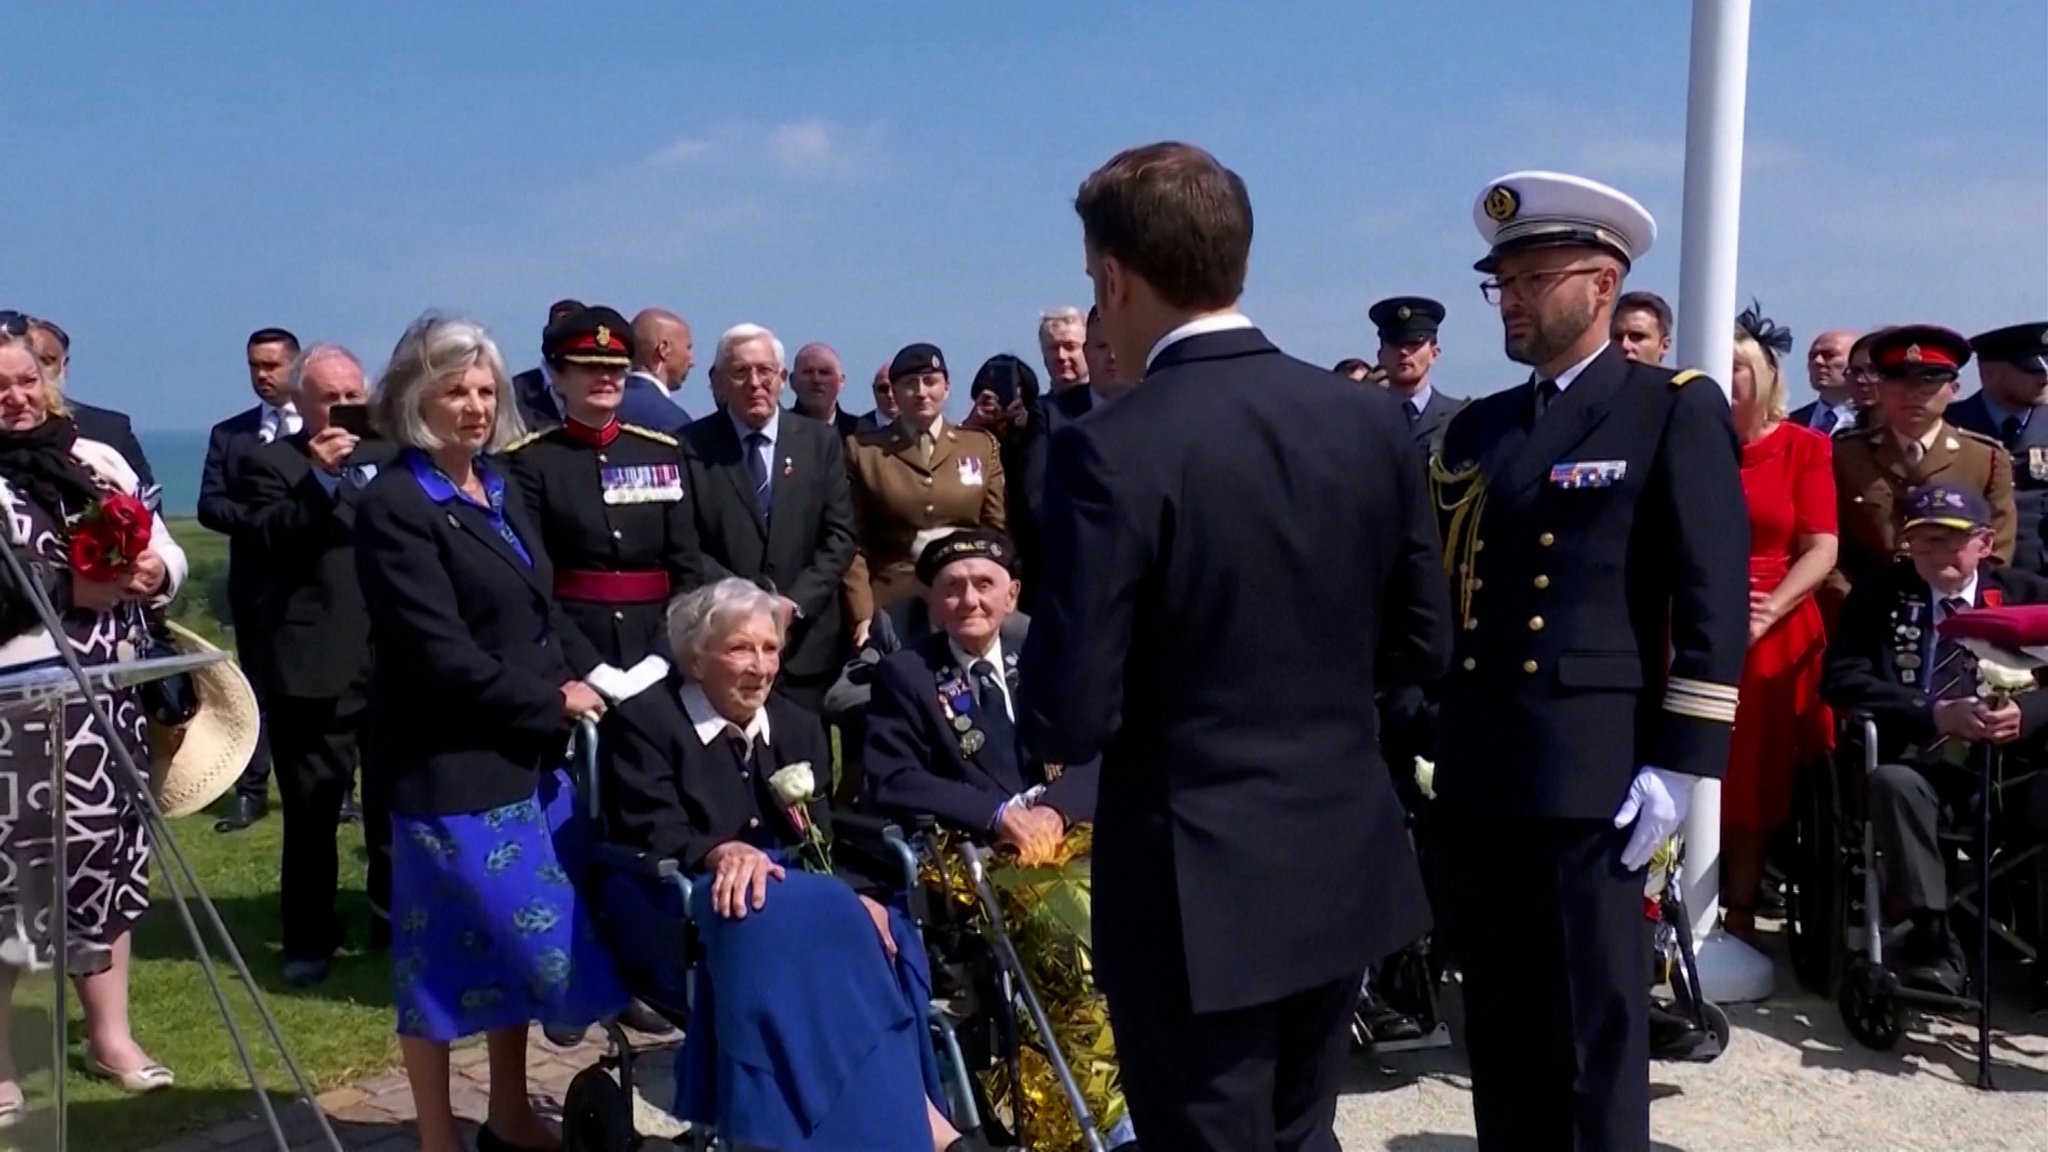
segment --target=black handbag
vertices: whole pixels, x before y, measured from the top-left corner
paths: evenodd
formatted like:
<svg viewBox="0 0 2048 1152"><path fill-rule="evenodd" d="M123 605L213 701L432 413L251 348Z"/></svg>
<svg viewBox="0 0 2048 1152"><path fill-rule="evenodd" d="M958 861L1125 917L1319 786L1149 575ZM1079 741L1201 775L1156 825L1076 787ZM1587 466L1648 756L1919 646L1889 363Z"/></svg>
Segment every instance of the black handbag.
<svg viewBox="0 0 2048 1152"><path fill-rule="evenodd" d="M145 713L152 722L167 727L183 727L198 714L200 703L194 678L189 672L144 683L140 688L141 700ZM146 636L139 656L146 659L177 656L182 654L170 633L164 616L159 612L150 612Z"/></svg>

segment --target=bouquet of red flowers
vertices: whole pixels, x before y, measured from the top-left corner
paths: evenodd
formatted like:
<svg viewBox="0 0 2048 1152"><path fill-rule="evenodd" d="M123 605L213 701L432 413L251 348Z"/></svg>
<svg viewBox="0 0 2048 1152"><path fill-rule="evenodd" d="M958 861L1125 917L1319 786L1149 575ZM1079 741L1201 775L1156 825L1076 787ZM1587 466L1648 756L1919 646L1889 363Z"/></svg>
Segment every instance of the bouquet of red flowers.
<svg viewBox="0 0 2048 1152"><path fill-rule="evenodd" d="M111 582L125 578L148 546L154 518L147 505L134 495L114 491L105 495L82 515L71 527L69 550L70 566L75 578L95 582Z"/></svg>

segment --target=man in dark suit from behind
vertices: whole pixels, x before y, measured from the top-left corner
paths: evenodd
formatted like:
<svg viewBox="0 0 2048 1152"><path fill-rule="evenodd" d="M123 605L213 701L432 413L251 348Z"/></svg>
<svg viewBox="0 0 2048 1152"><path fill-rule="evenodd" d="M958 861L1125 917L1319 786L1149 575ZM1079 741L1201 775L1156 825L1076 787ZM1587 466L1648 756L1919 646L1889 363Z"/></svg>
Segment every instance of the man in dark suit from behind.
<svg viewBox="0 0 2048 1152"><path fill-rule="evenodd" d="M1103 755L1094 849L1096 977L1109 1002L1130 1113L1147 1147L1252 1152L1337 1149L1332 1125L1350 1015L1366 968L1427 930L1428 910L1400 804L1378 747L1375 688L1439 676L1448 654L1448 601L1420 456L1394 399L1282 354L1238 310L1253 222L1244 183L1201 149L1160 143L1122 153L1083 182L1076 202L1100 315L1123 371L1143 386L1053 433L1044 506L1045 584L1023 659L1025 737L1036 756L1068 765Z"/></svg>
<svg viewBox="0 0 2048 1152"><path fill-rule="evenodd" d="M848 643L840 590L856 548L849 476L841 437L820 423L798 417L785 418L779 402L787 377L782 343L766 328L744 323L721 335L711 370L724 407L684 430L685 451L708 581L737 575L768 588L785 598L791 614L777 691L814 712L846 661Z"/></svg>
<svg viewBox="0 0 2048 1152"><path fill-rule="evenodd" d="M47 387L65 399L81 438L106 444L117 450L136 473L144 491L154 503L157 483L127 414L81 402L67 396L70 337L60 326L50 320L34 317L22 317L30 347L38 362Z"/></svg>
<svg viewBox="0 0 2048 1152"><path fill-rule="evenodd" d="M288 393L289 368L302 349L296 336L282 328L262 328L251 334L246 345L248 376L259 403L216 424L211 431L202 474L197 513L202 525L229 538L228 600L238 659L260 703L267 706L269 686L268 645L261 641L261 603L268 577L268 558L256 532L243 476L248 454L260 446L298 433L302 423ZM248 826L267 814L267 789L271 758L266 726L260 727L256 751L236 788L228 810L216 825L216 831L231 832Z"/></svg>
<svg viewBox="0 0 2048 1152"><path fill-rule="evenodd" d="M299 432L253 449L242 476L253 528L271 564L256 641L267 646L271 682L267 708L284 824L280 895L285 981L296 988L324 981L346 933L334 912L338 880L337 823L355 771L370 665L369 622L357 578L353 531L356 498L397 453L389 442L360 436L367 424L335 413L364 414L365 382L361 362L338 345L313 345L294 362L289 390L304 422ZM379 789L366 777L363 803L373 946L389 941L389 822Z"/></svg>
<svg viewBox="0 0 2048 1152"><path fill-rule="evenodd" d="M833 427L842 440L867 427L875 426L871 416L856 416L839 406L846 380L840 356L830 345L814 342L800 348L795 357L792 376L793 412Z"/></svg>
<svg viewBox="0 0 2048 1152"><path fill-rule="evenodd" d="M512 381L514 398L525 426L531 431L561 423L560 407L552 392L552 383L547 366L543 364L516 374ZM585 305L580 300L565 298L550 304L542 332L560 320L585 310Z"/></svg>

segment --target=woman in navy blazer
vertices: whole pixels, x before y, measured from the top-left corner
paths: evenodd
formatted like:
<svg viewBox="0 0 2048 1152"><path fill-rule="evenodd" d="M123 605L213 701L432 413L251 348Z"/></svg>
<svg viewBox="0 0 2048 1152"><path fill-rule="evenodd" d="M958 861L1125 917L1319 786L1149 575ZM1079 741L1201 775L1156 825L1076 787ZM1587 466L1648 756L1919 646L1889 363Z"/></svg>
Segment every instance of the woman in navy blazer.
<svg viewBox="0 0 2048 1152"><path fill-rule="evenodd" d="M371 483L358 505L357 557L375 654L363 755L365 776L387 790L392 814L392 972L400 1038L425 1152L459 1152L463 1148L450 1105L448 1043L479 1032L487 1033L491 1080L488 1119L478 1138L478 1152L560 1148L560 1137L533 1112L526 1093L525 1056L529 1021L578 1028L624 1006L625 994L581 908L556 848L571 805L559 768L571 722L604 712L603 700L576 673L596 664L590 653L565 652L547 564L535 530L484 455L520 432L501 355L480 326L429 314L407 329L378 385L373 410L376 426L402 447L398 459Z"/></svg>

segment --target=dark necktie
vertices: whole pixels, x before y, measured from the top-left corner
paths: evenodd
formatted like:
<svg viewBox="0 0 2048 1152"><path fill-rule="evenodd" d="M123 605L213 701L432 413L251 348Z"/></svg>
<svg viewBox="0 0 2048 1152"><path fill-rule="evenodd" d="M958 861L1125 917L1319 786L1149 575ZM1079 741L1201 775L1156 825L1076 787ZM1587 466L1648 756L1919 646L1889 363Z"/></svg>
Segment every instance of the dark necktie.
<svg viewBox="0 0 2048 1152"><path fill-rule="evenodd" d="M1832 407L1828 407L1821 410L1814 428L1824 435L1832 435L1841 420L1838 411Z"/></svg>
<svg viewBox="0 0 2048 1152"><path fill-rule="evenodd" d="M768 518L771 510L771 497L772 491L765 451L770 442L762 432L752 432L745 439L746 465L758 507L765 522Z"/></svg>
<svg viewBox="0 0 2048 1152"><path fill-rule="evenodd" d="M2013 448L2025 426L2018 416L2006 416L2000 424L2000 437L2003 444L2009 449Z"/></svg>
<svg viewBox="0 0 2048 1152"><path fill-rule="evenodd" d="M1937 630L1933 653L1934 664L1928 682L1934 701L1946 701L1970 697L1976 693L1977 660L1961 643L1940 634ZM1960 597L1949 597L1940 601L1945 613L1950 616L1968 609L1969 603ZM1945 733L1936 735L1926 750L1929 756L1939 753L1948 743L1949 737Z"/></svg>
<svg viewBox="0 0 2048 1152"><path fill-rule="evenodd" d="M1536 415L1539 420L1555 402L1561 394L1561 389L1554 380L1542 380L1536 387Z"/></svg>
<svg viewBox="0 0 2048 1152"><path fill-rule="evenodd" d="M1421 409L1411 401L1403 403L1403 408L1408 422L1411 427L1418 422L1421 417Z"/></svg>
<svg viewBox="0 0 2048 1152"><path fill-rule="evenodd" d="M1014 778L1021 781L1022 775L1018 765L1016 732L1001 683L994 667L988 660L975 661L971 669L976 684L978 704L983 726L987 730L988 748L1001 764L1010 770Z"/></svg>

